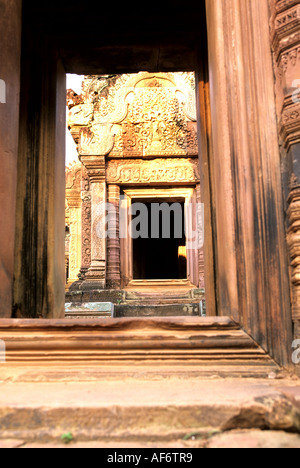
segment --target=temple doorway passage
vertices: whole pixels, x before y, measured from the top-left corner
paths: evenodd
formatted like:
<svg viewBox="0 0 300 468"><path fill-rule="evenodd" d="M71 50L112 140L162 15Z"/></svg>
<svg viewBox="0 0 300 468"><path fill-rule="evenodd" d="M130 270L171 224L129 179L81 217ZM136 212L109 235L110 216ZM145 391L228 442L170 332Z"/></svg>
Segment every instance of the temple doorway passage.
<svg viewBox="0 0 300 468"><path fill-rule="evenodd" d="M201 288L201 275L203 274L201 261L203 245L203 207L199 201L199 186L197 187L124 188L121 197L120 213L121 229L121 272L125 287L141 286L150 287L153 281L161 282L162 288L172 284L177 280L177 286L185 285L191 289L196 288Z"/></svg>
<svg viewBox="0 0 300 468"><path fill-rule="evenodd" d="M176 280L187 279L187 259L185 229L185 207L184 200L175 203L171 201L159 200L152 202L141 200L132 204L133 211L138 213L133 220L133 222L138 222L141 231L139 236L133 239L133 280ZM140 220L141 210L145 210L145 214Z"/></svg>
<svg viewBox="0 0 300 468"><path fill-rule="evenodd" d="M113 301L116 308L133 300L140 304L151 301L151 305L166 300L170 303L197 303L199 312L200 300L205 300L204 267L204 208L201 202L201 189L199 168L196 99L196 81L194 72L174 73L154 73L142 72L136 74L82 76L81 92L69 89L67 93L68 115L68 128L77 146L78 158L67 167L66 214L66 262L68 278L66 286L67 303L74 303L79 294L84 303Z"/></svg>

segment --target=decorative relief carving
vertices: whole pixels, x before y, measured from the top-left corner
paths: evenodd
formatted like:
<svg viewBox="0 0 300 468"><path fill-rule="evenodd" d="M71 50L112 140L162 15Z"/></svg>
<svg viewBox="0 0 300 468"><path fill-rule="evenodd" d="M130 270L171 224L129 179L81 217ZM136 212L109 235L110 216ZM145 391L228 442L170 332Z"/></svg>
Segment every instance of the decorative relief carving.
<svg viewBox="0 0 300 468"><path fill-rule="evenodd" d="M97 155L104 156L108 154L112 149L114 145L114 138L111 132L112 125L93 124L91 127L87 128L83 127L80 132L80 141L79 150L80 154L85 155Z"/></svg>
<svg viewBox="0 0 300 468"><path fill-rule="evenodd" d="M82 251L81 268L79 277L82 280L91 263L91 204L90 181L85 167L82 163L82 183L81 187L82 189L81 193L82 207Z"/></svg>
<svg viewBox="0 0 300 468"><path fill-rule="evenodd" d="M147 83L148 87L136 89L133 102L129 105L127 117L125 121L119 129L118 127L115 137L115 144L110 156L115 157L141 156L180 155L197 155L198 149L196 122L188 122L184 111L184 107L176 95L176 88L165 88L156 77L153 80Z"/></svg>
<svg viewBox="0 0 300 468"><path fill-rule="evenodd" d="M106 184L108 184L108 200L118 208L121 184L151 184L155 185L170 184L196 184L200 181L198 165L198 159L192 157L198 155L195 91L195 78L193 73L163 74L140 73L133 75L118 75L102 77L87 77L83 83L81 96L70 95L70 105L69 123L72 135L78 144L79 156L82 166L80 193L82 208L82 234L81 289L102 288L107 283L108 287L120 287L120 240L111 238L106 245L104 233L106 213L104 209L106 198ZM118 230L118 218L112 225ZM109 216L115 216L113 209Z"/></svg>
<svg viewBox="0 0 300 468"><path fill-rule="evenodd" d="M73 189L78 191L80 190L81 180L81 163L77 161L70 164L66 169L66 186L67 190L69 189Z"/></svg>
<svg viewBox="0 0 300 468"><path fill-rule="evenodd" d="M272 41L277 84L276 88L277 100L277 109L282 112L279 118L280 126L279 130L285 146L288 151L292 143L293 144L300 141L300 131L299 108L300 103L295 102L293 96L296 80L300 80L300 6L299 1L291 0L287 1L272 2Z"/></svg>
<svg viewBox="0 0 300 468"><path fill-rule="evenodd" d="M166 183L197 183L200 179L198 165L198 160L189 159L185 160L179 159L157 159L152 161L136 160L135 161L127 160L110 161L107 163L106 178L108 184L124 184L145 183L149 184Z"/></svg>
<svg viewBox="0 0 300 468"><path fill-rule="evenodd" d="M298 186L291 191L289 198L289 205L288 214L290 225L287 240L291 259L292 279L292 297L293 295L292 306L293 319L299 334L300 330L300 187Z"/></svg>
<svg viewBox="0 0 300 468"><path fill-rule="evenodd" d="M291 26L291 24L294 28L295 23L298 25L300 18L300 5L297 5L292 8L277 16L276 18L275 25L275 29L277 32L283 28L287 29L286 28Z"/></svg>
<svg viewBox="0 0 300 468"><path fill-rule="evenodd" d="M112 77L87 77L83 84L83 91L81 96L71 96L69 105L70 109L68 124L74 137L79 144L79 152L83 155L109 155L117 157L169 156L173 155L190 156L198 154L195 93L195 79L193 73L177 74L157 74L142 73L134 75L116 75Z"/></svg>
<svg viewBox="0 0 300 468"><path fill-rule="evenodd" d="M284 141L287 149L288 151L290 147L293 144L300 142L300 102L295 104L293 102L291 98L287 98L285 102L280 123L280 134Z"/></svg>

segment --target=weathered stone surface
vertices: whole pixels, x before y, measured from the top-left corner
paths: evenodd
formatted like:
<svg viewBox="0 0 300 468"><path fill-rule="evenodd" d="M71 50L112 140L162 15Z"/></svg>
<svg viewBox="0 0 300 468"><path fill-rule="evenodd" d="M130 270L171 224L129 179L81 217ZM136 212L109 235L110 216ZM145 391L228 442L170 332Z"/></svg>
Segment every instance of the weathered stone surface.
<svg viewBox="0 0 300 468"><path fill-rule="evenodd" d="M20 440L7 439L1 440L0 438L0 449L12 449L19 448L25 444L25 442Z"/></svg>
<svg viewBox="0 0 300 468"><path fill-rule="evenodd" d="M223 429L228 430L236 428L256 428L274 430L282 430L300 433L300 404L293 399L282 394L272 394L254 398L250 405L246 405L242 407L240 412L231 420L227 422Z"/></svg>
<svg viewBox="0 0 300 468"><path fill-rule="evenodd" d="M65 308L66 318L89 318L114 317L114 304L110 303L98 303L88 303L78 304L66 303Z"/></svg>
<svg viewBox="0 0 300 468"><path fill-rule="evenodd" d="M12 317L12 299L14 264L14 249L16 202L17 172L18 147L19 106L20 84L21 27L21 0L2 0L0 7L0 23L1 37L0 60L0 92L1 96L0 103L0 159L1 163L0 172L0 204L1 210L0 233L0 318L7 317Z"/></svg>
<svg viewBox="0 0 300 468"><path fill-rule="evenodd" d="M58 382L1 382L2 395L0 407L1 438L16 439L37 444L49 443L60 444L62 434L72 432L75 443L93 442L102 441L105 446L124 444L126 448L131 440L139 446L160 446L162 441L170 446L176 441L175 446L214 447L256 446L260 447L292 447L299 448L299 435L280 431L280 420L273 424L273 428L277 432L256 430L255 421L249 419L249 430L243 431L236 419L235 431L213 435L214 432L222 432L222 428L245 408L257 406L257 400L267 411L269 394L278 402L273 404L273 411L284 396L280 389L280 385L299 391L298 382L284 381L280 383L268 380L212 379L207 380L192 378L184 379L180 376L158 380L153 377L150 381L144 372L144 377L139 379L134 378L103 380L95 382L80 381Z"/></svg>
<svg viewBox="0 0 300 468"><path fill-rule="evenodd" d="M66 294L66 302L77 303L103 302L110 302L114 304L117 304L125 300L125 291L119 290L104 290L96 289L92 291L68 291Z"/></svg>
<svg viewBox="0 0 300 468"><path fill-rule="evenodd" d="M287 449L300 448L300 436L297 434L291 434L280 431L258 431L237 431L227 432L218 435L209 440L205 445L205 448L214 449L234 448L239 449L283 449L283 448Z"/></svg>
<svg viewBox="0 0 300 468"><path fill-rule="evenodd" d="M117 305L115 309L115 317L154 317L191 316L200 316L200 309L199 304L175 304L163 305Z"/></svg>

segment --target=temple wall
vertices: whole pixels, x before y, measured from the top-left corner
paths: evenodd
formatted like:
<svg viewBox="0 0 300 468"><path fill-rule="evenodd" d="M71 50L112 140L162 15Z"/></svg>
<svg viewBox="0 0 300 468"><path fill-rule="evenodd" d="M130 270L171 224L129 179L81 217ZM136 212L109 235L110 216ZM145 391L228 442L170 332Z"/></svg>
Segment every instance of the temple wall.
<svg viewBox="0 0 300 468"><path fill-rule="evenodd" d="M271 37L275 77L276 105L278 124L283 190L283 200L286 213L287 239L290 257L292 310L295 338L300 338L300 249L299 245L300 231L300 4L299 0L270 0L271 20Z"/></svg>
<svg viewBox="0 0 300 468"><path fill-rule="evenodd" d="M212 122L212 144L211 157L214 162L212 175L215 198L215 225L217 292L219 314L233 316L255 340L282 364L288 364L291 359L290 345L292 341L288 260L284 224L285 220L283 203L275 96L274 72L271 53L269 0L207 0L208 35Z"/></svg>
<svg viewBox="0 0 300 468"><path fill-rule="evenodd" d="M10 318L12 314L12 299L14 264L14 249L15 227L17 171L19 113L20 75L21 35L21 0L1 0L0 7L0 26L1 36L0 59L0 161L0 205L1 209L0 230L0 317Z"/></svg>
<svg viewBox="0 0 300 468"><path fill-rule="evenodd" d="M18 161L16 239L15 244L14 318L64 318L65 283L65 111L66 73L57 51L50 42L44 39L24 20L23 31L21 93Z"/></svg>

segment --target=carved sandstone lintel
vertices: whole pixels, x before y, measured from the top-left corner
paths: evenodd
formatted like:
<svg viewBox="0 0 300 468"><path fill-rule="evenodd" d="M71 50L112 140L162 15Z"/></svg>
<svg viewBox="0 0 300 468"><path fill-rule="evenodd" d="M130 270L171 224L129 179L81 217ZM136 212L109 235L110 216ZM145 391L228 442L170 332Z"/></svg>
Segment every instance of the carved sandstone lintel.
<svg viewBox="0 0 300 468"><path fill-rule="evenodd" d="M198 159L181 159L175 158L173 159L139 160L122 160L108 161L106 167L106 179L108 184L126 184L130 183L131 185L143 183L150 184L158 184L165 183L178 184L187 183L192 184L200 182Z"/></svg>

